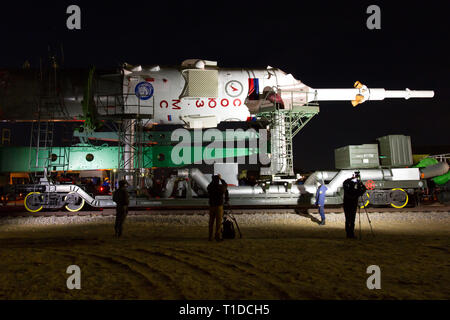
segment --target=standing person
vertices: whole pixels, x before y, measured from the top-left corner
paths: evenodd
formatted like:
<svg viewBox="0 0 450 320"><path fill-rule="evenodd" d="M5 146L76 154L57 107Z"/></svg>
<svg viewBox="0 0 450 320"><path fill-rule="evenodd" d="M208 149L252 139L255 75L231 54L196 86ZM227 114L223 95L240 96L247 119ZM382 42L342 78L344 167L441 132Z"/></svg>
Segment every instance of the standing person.
<svg viewBox="0 0 450 320"><path fill-rule="evenodd" d="M119 238L121 237L123 228L123 224L128 213L129 195L127 189L128 184L126 180L120 180L119 183L119 189L114 192L113 196L113 200L116 204L116 208L115 231L115 235Z"/></svg>
<svg viewBox="0 0 450 320"><path fill-rule="evenodd" d="M215 235L216 241L222 241L221 232L221 226L223 217L223 213L224 197L225 199L225 203L229 202L229 197L226 183L219 175L215 175L212 177L212 181L207 188L209 196L209 216L209 241L212 241L213 231L214 225L214 221L216 222Z"/></svg>
<svg viewBox="0 0 450 320"><path fill-rule="evenodd" d="M109 193L110 189L110 182L108 177L106 177L103 182L102 186L103 188L103 192L105 193Z"/></svg>
<svg viewBox="0 0 450 320"><path fill-rule="evenodd" d="M326 195L326 190L328 189L323 182L319 186L316 193L316 200L315 205L318 206L319 213L321 217L321 222L320 220L319 225L325 225L325 218L324 207Z"/></svg>
<svg viewBox="0 0 450 320"><path fill-rule="evenodd" d="M356 212L360 196L361 196L366 192L366 188L362 182L360 178L359 172L355 172L352 177L344 181L343 185L344 191L344 200L345 226L346 234L347 238L351 239L355 239L354 231L355 223Z"/></svg>

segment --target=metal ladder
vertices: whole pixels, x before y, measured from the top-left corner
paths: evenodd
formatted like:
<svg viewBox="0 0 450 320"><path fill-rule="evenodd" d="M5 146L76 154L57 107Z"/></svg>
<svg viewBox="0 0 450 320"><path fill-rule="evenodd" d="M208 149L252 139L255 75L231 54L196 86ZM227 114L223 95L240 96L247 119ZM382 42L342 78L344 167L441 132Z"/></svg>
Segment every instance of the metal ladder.
<svg viewBox="0 0 450 320"><path fill-rule="evenodd" d="M42 119L43 116L47 116L48 113L43 111L43 107L45 108L46 104L45 99L41 99L38 108L38 117L37 121L32 123L30 143L29 171L31 172L42 173L47 171L44 175L48 172L52 158L53 137L54 129L54 123L48 119Z"/></svg>
<svg viewBox="0 0 450 320"><path fill-rule="evenodd" d="M272 150L272 158L282 159L286 164L285 168L280 172L272 173L276 176L294 176L294 170L293 139L298 133L319 111L319 107L317 103L308 103L304 105L295 105L292 98L291 104L292 106L292 110L278 109L275 102L274 107L272 111L267 111L261 112L257 115L266 119L269 123L270 129L273 135L276 127L282 131L275 133L277 134L276 139L278 148Z"/></svg>
<svg viewBox="0 0 450 320"><path fill-rule="evenodd" d="M123 115L118 131L118 161L117 180L126 179L133 187L138 189L144 185L145 169L152 165L151 163L147 163L144 152L145 142L145 137L144 128L146 124L144 118L148 116L140 113L141 104L140 100L137 100L137 113L132 115ZM154 107L154 96L152 101L153 109Z"/></svg>
<svg viewBox="0 0 450 320"><path fill-rule="evenodd" d="M29 161L29 172L35 172L37 178L46 179L51 171L66 171L68 168L68 149L63 147L53 148L55 130L54 115L61 110L63 106L63 102L58 89L57 73L56 69L57 67L54 63L53 69L48 71L45 78L42 69L40 74L41 86L41 90L37 107L37 120L32 123L30 140Z"/></svg>

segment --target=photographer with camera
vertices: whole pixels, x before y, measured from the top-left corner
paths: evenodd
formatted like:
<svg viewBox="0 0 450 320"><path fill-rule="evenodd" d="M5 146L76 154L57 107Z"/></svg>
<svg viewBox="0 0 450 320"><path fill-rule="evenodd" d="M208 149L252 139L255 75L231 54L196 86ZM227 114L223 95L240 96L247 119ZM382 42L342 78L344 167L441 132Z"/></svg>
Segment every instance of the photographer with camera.
<svg viewBox="0 0 450 320"><path fill-rule="evenodd" d="M221 228L224 210L224 204L228 205L229 195L227 187L227 183L222 179L220 174L212 176L212 181L207 188L209 196L209 216L209 241L212 241L213 234L214 232L216 241L222 241L221 232ZM215 234L214 231L214 222L216 223L215 230Z"/></svg>
<svg viewBox="0 0 450 320"><path fill-rule="evenodd" d="M343 182L344 194L344 204L343 202L345 217L345 227L347 238L352 239L356 238L354 234L355 220L357 208L360 196L361 196L366 192L366 188L362 182L360 176L360 172L355 172L351 178L347 179Z"/></svg>

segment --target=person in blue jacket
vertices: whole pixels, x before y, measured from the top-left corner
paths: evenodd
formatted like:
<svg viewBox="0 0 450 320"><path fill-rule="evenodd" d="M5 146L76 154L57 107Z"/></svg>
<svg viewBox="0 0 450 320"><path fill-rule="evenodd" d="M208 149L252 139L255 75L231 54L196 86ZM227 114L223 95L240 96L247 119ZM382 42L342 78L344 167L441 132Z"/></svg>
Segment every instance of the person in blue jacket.
<svg viewBox="0 0 450 320"><path fill-rule="evenodd" d="M321 222L318 224L321 225L325 225L325 217L324 208L326 192L328 188L326 187L324 183L323 183L318 186L316 194L316 200L315 205L318 206L319 213L321 217Z"/></svg>

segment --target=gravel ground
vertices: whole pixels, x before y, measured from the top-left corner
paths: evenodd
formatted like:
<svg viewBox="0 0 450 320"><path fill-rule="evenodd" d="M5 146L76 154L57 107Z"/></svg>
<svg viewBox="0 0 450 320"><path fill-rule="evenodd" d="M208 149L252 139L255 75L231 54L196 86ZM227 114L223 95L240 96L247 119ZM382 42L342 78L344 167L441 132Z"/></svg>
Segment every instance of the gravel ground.
<svg viewBox="0 0 450 320"><path fill-rule="evenodd" d="M0 219L0 226L17 225L58 225L73 224L112 223L114 216L77 216L72 216L29 217L6 217ZM380 213L376 212L367 214L373 223L380 221L399 222L414 222L418 221L447 222L450 220L450 212L386 212ZM157 225L181 225L204 226L208 219L208 215L201 212L200 214L186 215L177 214L173 215L168 214L160 215L159 214L153 215L137 216L131 215L127 217L127 221L132 222L148 222ZM235 214L239 224L245 225L266 224L270 224L274 223L292 225L303 221L302 217L309 217L305 214L297 214L292 210L286 210L286 213L268 214ZM345 222L345 216L341 213L326 213L327 222ZM308 216L314 219L320 219L319 214L313 213ZM367 219L365 211L361 211L361 217L363 220Z"/></svg>
<svg viewBox="0 0 450 320"><path fill-rule="evenodd" d="M112 237L114 216L61 216L17 218L5 217L0 219L0 299L244 299L450 299L450 212L414 212L370 213L375 236L371 235L366 216L362 215L362 240L345 240L343 213L328 213L326 226L317 226L318 214L297 214L292 210L275 214L235 214L243 234L243 239L227 240L219 243L207 241L207 214L182 215L178 214L132 215L127 218L123 237L119 240ZM67 267L74 264L81 268L82 275L81 290L67 290ZM368 275L366 271L369 265L378 265L381 270L381 290L369 290L366 285Z"/></svg>

